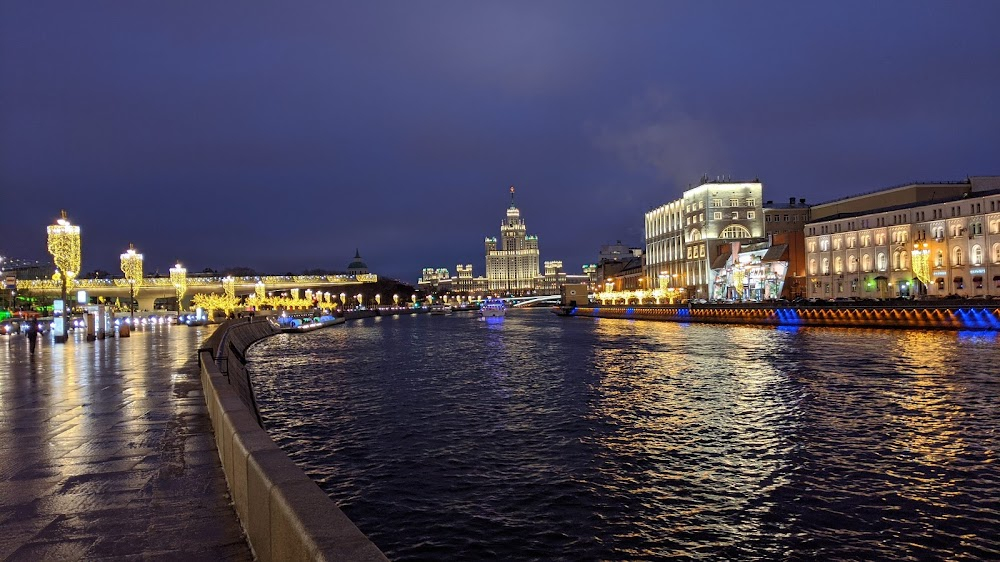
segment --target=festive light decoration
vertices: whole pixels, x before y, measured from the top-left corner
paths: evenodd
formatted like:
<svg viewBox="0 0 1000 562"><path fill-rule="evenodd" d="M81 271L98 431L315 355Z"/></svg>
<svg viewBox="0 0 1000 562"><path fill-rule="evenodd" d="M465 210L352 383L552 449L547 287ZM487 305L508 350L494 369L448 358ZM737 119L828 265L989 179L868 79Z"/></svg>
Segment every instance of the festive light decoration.
<svg viewBox="0 0 1000 562"><path fill-rule="evenodd" d="M130 299L129 306L130 314L134 316L134 299L137 292L137 286L140 286L143 278L143 255L136 252L134 246L130 243L130 248L124 253L120 255L121 269L128 284L130 289Z"/></svg>
<svg viewBox="0 0 1000 562"><path fill-rule="evenodd" d="M257 300L262 301L266 299L266 290L265 285L262 281L258 281L255 285L255 295Z"/></svg>
<svg viewBox="0 0 1000 562"><path fill-rule="evenodd" d="M182 300L187 288L187 270L178 262L174 267L169 269L171 282L175 289L177 299L178 313L182 308Z"/></svg>
<svg viewBox="0 0 1000 562"><path fill-rule="evenodd" d="M912 252L912 269L915 277L924 285L928 285L931 280L931 273L929 265L929 258L930 252L927 244L925 242L922 246L918 244L914 244L914 248Z"/></svg>
<svg viewBox="0 0 1000 562"><path fill-rule="evenodd" d="M226 297L230 299L235 299L235 279L231 276L226 276L221 280L223 289Z"/></svg>
<svg viewBox="0 0 1000 562"><path fill-rule="evenodd" d="M66 211L61 211L61 218L57 220L56 224L47 227L48 239L48 251L53 256L55 265L61 275L66 279L70 280L79 274L81 266L81 244L80 227L72 225L67 218Z"/></svg>

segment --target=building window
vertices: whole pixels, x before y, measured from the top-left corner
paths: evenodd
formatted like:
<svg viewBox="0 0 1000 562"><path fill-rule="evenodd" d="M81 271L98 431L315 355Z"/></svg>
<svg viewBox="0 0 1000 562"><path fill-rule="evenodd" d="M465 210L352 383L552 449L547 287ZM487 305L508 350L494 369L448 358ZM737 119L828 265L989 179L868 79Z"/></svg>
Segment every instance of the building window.
<svg viewBox="0 0 1000 562"><path fill-rule="evenodd" d="M810 259L809 264L809 274L812 275L816 275L817 273L817 263L816 259Z"/></svg>
<svg viewBox="0 0 1000 562"><path fill-rule="evenodd" d="M722 207L723 203L722 199L712 199L712 207Z"/></svg>
<svg viewBox="0 0 1000 562"><path fill-rule="evenodd" d="M866 234L861 237L861 241L862 247L869 247L871 244L871 236L868 234Z"/></svg>
<svg viewBox="0 0 1000 562"><path fill-rule="evenodd" d="M825 239L820 241L820 251L821 251L825 252L829 250L829 241Z"/></svg>
<svg viewBox="0 0 1000 562"><path fill-rule="evenodd" d="M750 207L754 207L755 205L755 199L751 198L749 198L745 200L745 206Z"/></svg>
<svg viewBox="0 0 1000 562"><path fill-rule="evenodd" d="M963 265L963 253L961 248L957 246L953 248L953 252L952 265L959 266Z"/></svg>
<svg viewBox="0 0 1000 562"><path fill-rule="evenodd" d="M983 250L981 246L977 244L978 245L974 245L971 251L971 264L975 266L980 266L983 262Z"/></svg>
<svg viewBox="0 0 1000 562"><path fill-rule="evenodd" d="M935 263L935 267L942 267L944 266L943 259L943 251L939 250L938 250L936 254Z"/></svg>
<svg viewBox="0 0 1000 562"><path fill-rule="evenodd" d="M739 199L733 198L731 199L730 200L730 207L738 207L739 205Z"/></svg>
<svg viewBox="0 0 1000 562"><path fill-rule="evenodd" d="M813 254L816 250L816 246L815 241L810 241L808 244L808 251Z"/></svg>
<svg viewBox="0 0 1000 562"><path fill-rule="evenodd" d="M836 256L834 264L834 269L835 273L839 275L843 273L843 260L841 256Z"/></svg>
<svg viewBox="0 0 1000 562"><path fill-rule="evenodd" d="M995 243L992 247L992 260L994 264L1000 264L1000 243Z"/></svg>
<svg viewBox="0 0 1000 562"><path fill-rule="evenodd" d="M857 256L851 255L848 259L848 272L853 273L857 272L858 260Z"/></svg>
<svg viewBox="0 0 1000 562"><path fill-rule="evenodd" d="M871 256L866 254L862 259L862 267L865 272L870 272L872 269L872 261Z"/></svg>
<svg viewBox="0 0 1000 562"><path fill-rule="evenodd" d="M838 238L833 241L833 245L834 249L839 251L841 248L841 240Z"/></svg>
<svg viewBox="0 0 1000 562"><path fill-rule="evenodd" d="M755 212L753 211L748 211L747 214L747 218L748 220L752 220L755 219Z"/></svg>
<svg viewBox="0 0 1000 562"><path fill-rule="evenodd" d="M751 237L750 231L741 225L730 225L723 230L720 236L723 239L745 239Z"/></svg>
<svg viewBox="0 0 1000 562"><path fill-rule="evenodd" d="M739 212L737 211L732 211L732 219L734 220L738 220L739 216Z"/></svg>
<svg viewBox="0 0 1000 562"><path fill-rule="evenodd" d="M888 263L887 262L887 257L885 253L879 252L876 258L878 272L879 271L883 272L887 270Z"/></svg>
<svg viewBox="0 0 1000 562"><path fill-rule="evenodd" d="M829 258L824 258L822 259L821 274L824 275L829 275L830 271L829 272L830 266L830 262Z"/></svg>

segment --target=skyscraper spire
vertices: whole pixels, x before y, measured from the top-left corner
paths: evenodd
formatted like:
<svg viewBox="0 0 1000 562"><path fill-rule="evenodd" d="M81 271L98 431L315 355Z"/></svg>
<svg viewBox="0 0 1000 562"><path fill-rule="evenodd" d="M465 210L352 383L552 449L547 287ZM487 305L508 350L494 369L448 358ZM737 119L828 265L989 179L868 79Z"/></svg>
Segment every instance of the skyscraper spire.
<svg viewBox="0 0 1000 562"><path fill-rule="evenodd" d="M515 208L514 198L515 188L512 184L510 187L511 201L510 208Z"/></svg>

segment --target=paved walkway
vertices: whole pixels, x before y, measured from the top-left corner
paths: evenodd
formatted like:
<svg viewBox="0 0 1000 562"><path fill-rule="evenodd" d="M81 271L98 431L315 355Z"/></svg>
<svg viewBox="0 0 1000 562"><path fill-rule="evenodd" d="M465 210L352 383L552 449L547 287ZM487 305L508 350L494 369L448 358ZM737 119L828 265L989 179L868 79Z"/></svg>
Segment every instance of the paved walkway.
<svg viewBox="0 0 1000 562"><path fill-rule="evenodd" d="M252 560L230 501L200 383L195 350L214 327L162 326L132 333L131 338L84 342L79 333L66 344L56 344L41 336L34 358L30 357L26 336L0 337L0 560Z"/></svg>

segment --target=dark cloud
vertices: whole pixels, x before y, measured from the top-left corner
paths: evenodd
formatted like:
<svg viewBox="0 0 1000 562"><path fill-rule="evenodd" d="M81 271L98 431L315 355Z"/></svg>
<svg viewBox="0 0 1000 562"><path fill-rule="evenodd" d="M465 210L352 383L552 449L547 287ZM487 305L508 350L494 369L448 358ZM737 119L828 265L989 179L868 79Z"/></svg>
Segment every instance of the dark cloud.
<svg viewBox="0 0 1000 562"><path fill-rule="evenodd" d="M1000 5L988 1L879 3L504 2L231 3L21 2L0 4L0 253L46 259L44 229L64 207L84 230L84 269L117 269L117 257L132 241L147 256L147 270L164 270L179 258L197 269L240 265L273 271L346 266L357 247L377 272L414 281L421 267L470 263L483 274L483 237L496 235L512 183L530 232L539 234L543 260L562 259L571 272L594 259L600 243L641 243L643 211L675 197L703 174L762 178L769 200L796 196L818 201L919 179L962 179L965 175L997 173L1000 40L994 30Z"/></svg>

